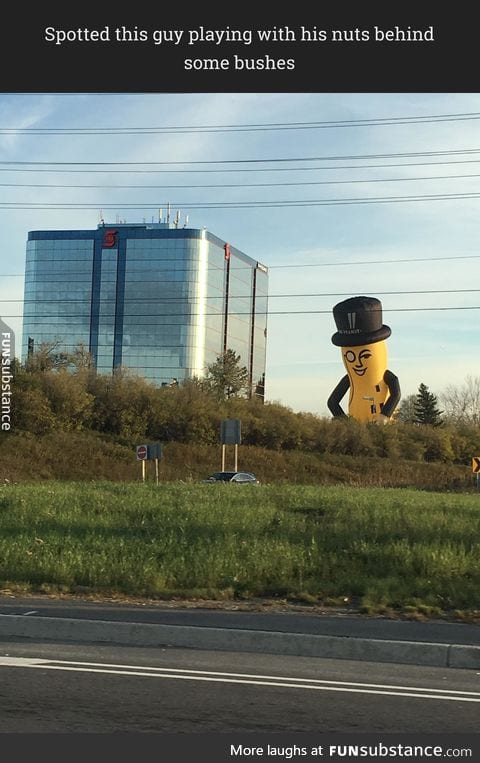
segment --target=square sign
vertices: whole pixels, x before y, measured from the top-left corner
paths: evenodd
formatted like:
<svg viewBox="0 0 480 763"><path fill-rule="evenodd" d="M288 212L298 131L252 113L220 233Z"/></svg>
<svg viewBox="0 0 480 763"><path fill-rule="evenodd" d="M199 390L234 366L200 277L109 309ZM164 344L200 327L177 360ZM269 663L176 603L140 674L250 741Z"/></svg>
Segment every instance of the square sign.
<svg viewBox="0 0 480 763"><path fill-rule="evenodd" d="M146 445L138 445L136 448L136 454L137 460L143 461L148 459L148 446Z"/></svg>
<svg viewBox="0 0 480 763"><path fill-rule="evenodd" d="M228 419L222 421L221 424L220 435L222 444L241 444L241 421L237 419Z"/></svg>
<svg viewBox="0 0 480 763"><path fill-rule="evenodd" d="M147 445L148 456L147 456L149 460L158 459L162 459L162 445L159 443L156 443Z"/></svg>

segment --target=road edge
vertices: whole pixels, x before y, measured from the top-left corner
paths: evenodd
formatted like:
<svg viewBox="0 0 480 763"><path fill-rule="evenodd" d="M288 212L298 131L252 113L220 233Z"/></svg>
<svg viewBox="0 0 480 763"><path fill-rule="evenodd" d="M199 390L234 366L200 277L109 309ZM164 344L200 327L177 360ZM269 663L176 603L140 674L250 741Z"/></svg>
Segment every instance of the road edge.
<svg viewBox="0 0 480 763"><path fill-rule="evenodd" d="M119 622L65 618L38 617L0 614L0 639L13 637L56 641L102 643L143 647L176 647L211 650L265 653L312 657L369 661L471 669L480 669L480 647L465 645L335 636L243 629Z"/></svg>

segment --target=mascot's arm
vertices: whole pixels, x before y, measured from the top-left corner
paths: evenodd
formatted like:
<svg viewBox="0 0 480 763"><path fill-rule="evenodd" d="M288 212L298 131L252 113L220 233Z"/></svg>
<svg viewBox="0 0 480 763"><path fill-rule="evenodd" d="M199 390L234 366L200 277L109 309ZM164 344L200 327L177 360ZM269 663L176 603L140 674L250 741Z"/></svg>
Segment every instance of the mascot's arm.
<svg viewBox="0 0 480 763"><path fill-rule="evenodd" d="M382 408L382 414L387 417L390 418L400 400L401 394L398 377L387 369L383 378L389 390L390 396Z"/></svg>
<svg viewBox="0 0 480 763"><path fill-rule="evenodd" d="M334 417L346 417L345 413L341 407L340 402L349 388L349 378L346 374L340 381L335 388L328 399L327 406Z"/></svg>

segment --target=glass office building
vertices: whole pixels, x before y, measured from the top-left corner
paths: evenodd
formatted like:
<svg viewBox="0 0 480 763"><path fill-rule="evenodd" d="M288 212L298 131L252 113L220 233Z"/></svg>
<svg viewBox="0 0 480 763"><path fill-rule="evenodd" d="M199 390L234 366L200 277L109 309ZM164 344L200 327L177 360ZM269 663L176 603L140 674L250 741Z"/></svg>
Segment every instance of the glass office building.
<svg viewBox="0 0 480 763"><path fill-rule="evenodd" d="M207 365L215 361L224 350L231 349L240 355L241 363L248 368L251 395L264 396L267 323L268 275L266 267L204 229L180 228L178 221L170 223L99 225L96 230L58 231L33 231L28 234L26 261L23 339L23 359L43 342L57 342L59 351L71 351L80 344L88 348L99 373L111 373L117 368L126 367L160 385L204 375Z"/></svg>

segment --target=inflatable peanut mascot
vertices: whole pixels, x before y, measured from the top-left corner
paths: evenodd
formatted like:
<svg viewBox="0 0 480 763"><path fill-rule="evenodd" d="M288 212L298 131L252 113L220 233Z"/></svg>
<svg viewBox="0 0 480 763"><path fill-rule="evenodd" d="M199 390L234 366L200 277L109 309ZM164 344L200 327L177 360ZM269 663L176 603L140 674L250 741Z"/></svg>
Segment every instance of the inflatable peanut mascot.
<svg viewBox="0 0 480 763"><path fill-rule="evenodd" d="M387 367L387 354L386 339L391 335L391 328L383 324L381 301L373 297L359 296L350 298L334 306L333 313L337 329L336 333L332 336L332 343L341 348L342 357L347 373L340 381L329 397L327 405L334 417L347 416L339 404L349 389L348 415L359 421L366 422L388 423L400 399L400 388L398 379Z"/></svg>

